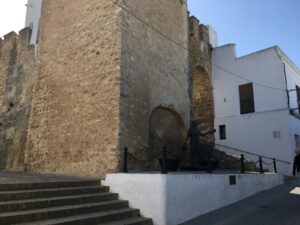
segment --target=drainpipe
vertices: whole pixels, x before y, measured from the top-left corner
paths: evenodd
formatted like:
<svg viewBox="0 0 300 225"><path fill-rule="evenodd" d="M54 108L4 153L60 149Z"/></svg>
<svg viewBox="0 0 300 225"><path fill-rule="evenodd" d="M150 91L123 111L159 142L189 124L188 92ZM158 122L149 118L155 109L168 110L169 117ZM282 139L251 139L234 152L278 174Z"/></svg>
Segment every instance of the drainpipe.
<svg viewBox="0 0 300 225"><path fill-rule="evenodd" d="M287 100L288 105L288 109L291 110L290 105L290 97L289 93L287 80L286 67L285 63L283 63L284 71L285 80L286 86Z"/></svg>
<svg viewBox="0 0 300 225"><path fill-rule="evenodd" d="M286 66L282 58L277 49L277 47L274 47L274 49L278 57L279 57L283 64L284 72L286 87L287 98L287 102L288 108L291 114L290 100L290 97L288 87L287 77L286 70Z"/></svg>

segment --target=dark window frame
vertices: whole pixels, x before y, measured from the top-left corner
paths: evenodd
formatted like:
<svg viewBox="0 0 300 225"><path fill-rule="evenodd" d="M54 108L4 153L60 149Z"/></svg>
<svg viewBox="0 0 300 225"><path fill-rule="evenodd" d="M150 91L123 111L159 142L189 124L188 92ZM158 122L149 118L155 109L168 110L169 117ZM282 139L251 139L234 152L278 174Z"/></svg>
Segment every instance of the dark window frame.
<svg viewBox="0 0 300 225"><path fill-rule="evenodd" d="M298 134L294 134L295 142L296 148L299 148L300 146L300 136Z"/></svg>
<svg viewBox="0 0 300 225"><path fill-rule="evenodd" d="M226 140L227 136L226 138L226 125L219 125L219 136L220 140Z"/></svg>
<svg viewBox="0 0 300 225"><path fill-rule="evenodd" d="M297 101L298 111L300 114L300 87L296 85L296 89Z"/></svg>
<svg viewBox="0 0 300 225"><path fill-rule="evenodd" d="M253 113L255 112L254 91L253 90L253 83L246 83L248 84L239 85L239 90L240 108L240 114L244 114Z"/></svg>

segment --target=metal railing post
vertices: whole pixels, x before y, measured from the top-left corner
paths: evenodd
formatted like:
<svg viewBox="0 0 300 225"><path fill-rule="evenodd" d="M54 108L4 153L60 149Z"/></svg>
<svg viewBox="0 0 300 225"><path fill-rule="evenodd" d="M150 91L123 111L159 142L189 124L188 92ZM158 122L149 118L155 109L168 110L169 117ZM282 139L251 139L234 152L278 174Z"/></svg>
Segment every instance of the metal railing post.
<svg viewBox="0 0 300 225"><path fill-rule="evenodd" d="M264 173L263 168L263 164L262 157L259 157L259 160L260 172L262 175Z"/></svg>
<svg viewBox="0 0 300 225"><path fill-rule="evenodd" d="M245 155L241 154L241 173L245 173L244 162L244 156Z"/></svg>
<svg viewBox="0 0 300 225"><path fill-rule="evenodd" d="M277 168L276 161L275 157L273 160L274 172L277 173Z"/></svg>
<svg viewBox="0 0 300 225"><path fill-rule="evenodd" d="M127 160L128 162L128 149L129 148L125 147L123 153L123 164L122 173L128 173Z"/></svg>
<svg viewBox="0 0 300 225"><path fill-rule="evenodd" d="M162 157L162 168L161 172L162 174L166 174L168 173L167 168L166 162L167 156L167 149L164 145L163 150L162 154L163 152Z"/></svg>

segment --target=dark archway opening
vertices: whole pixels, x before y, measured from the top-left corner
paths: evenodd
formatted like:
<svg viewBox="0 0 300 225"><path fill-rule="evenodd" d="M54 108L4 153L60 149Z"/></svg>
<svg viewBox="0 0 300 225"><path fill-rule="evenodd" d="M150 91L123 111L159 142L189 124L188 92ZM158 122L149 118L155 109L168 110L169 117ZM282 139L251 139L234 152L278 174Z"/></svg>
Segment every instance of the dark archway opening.
<svg viewBox="0 0 300 225"><path fill-rule="evenodd" d="M168 151L172 153L167 155L168 158L175 159L174 154L179 159L183 160L183 156L182 147L185 139L186 131L184 124L179 114L175 111L169 108L159 107L152 111L150 118L150 136L149 141L150 141L149 145L150 149L149 154L149 158L156 157L162 150L165 145ZM158 164L157 159L152 166L156 169L158 168Z"/></svg>

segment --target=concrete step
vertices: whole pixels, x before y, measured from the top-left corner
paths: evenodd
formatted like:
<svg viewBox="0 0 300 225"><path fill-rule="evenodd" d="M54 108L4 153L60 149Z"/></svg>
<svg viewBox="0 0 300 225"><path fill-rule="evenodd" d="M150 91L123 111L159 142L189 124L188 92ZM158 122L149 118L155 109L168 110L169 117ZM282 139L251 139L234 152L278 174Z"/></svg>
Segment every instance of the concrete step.
<svg viewBox="0 0 300 225"><path fill-rule="evenodd" d="M29 210L36 209L40 209L50 207L55 207L59 206L72 205L86 203L100 202L116 200L118 199L118 194L112 193L108 193L104 192L106 193L101 193L81 195L74 195L62 197L54 197L46 198L30 199L20 200L0 202L0 213L8 212L13 211Z"/></svg>
<svg viewBox="0 0 300 225"><path fill-rule="evenodd" d="M71 187L63 188L58 188L42 189L14 191L1 191L0 194L0 202L2 201L19 200L27 199L44 198L52 197L65 196L78 195L89 194L93 194L107 192L109 191L109 188L105 186L88 186L84 187L80 187L70 188Z"/></svg>
<svg viewBox="0 0 300 225"><path fill-rule="evenodd" d="M132 217L134 218L130 218L117 221L106 223L96 224L99 225L153 225L152 219L140 217Z"/></svg>
<svg viewBox="0 0 300 225"><path fill-rule="evenodd" d="M27 222L51 219L58 219L60 218L81 215L87 213L97 212L101 212L110 210L123 209L128 206L128 201L114 200L114 201L110 201L98 203L87 203L78 205L70 206L53 207L49 208L33 210L28 210L15 212L1 213L0 216L0 224L11 224L16 224L21 221L22 223Z"/></svg>
<svg viewBox="0 0 300 225"><path fill-rule="evenodd" d="M100 185L100 180L80 180L76 181L61 181L41 182L35 182L29 183L31 182L21 183L12 183L0 184L0 191L8 191L27 190L42 189L61 188L74 187L95 186Z"/></svg>
<svg viewBox="0 0 300 225"><path fill-rule="evenodd" d="M40 221L27 223L17 223L15 224L22 225L82 225L103 224L112 224L113 222L127 220L125 219L138 217L140 215L138 209L125 208L123 209L111 210L109 211L92 213L61 218L60 219L56 219Z"/></svg>

